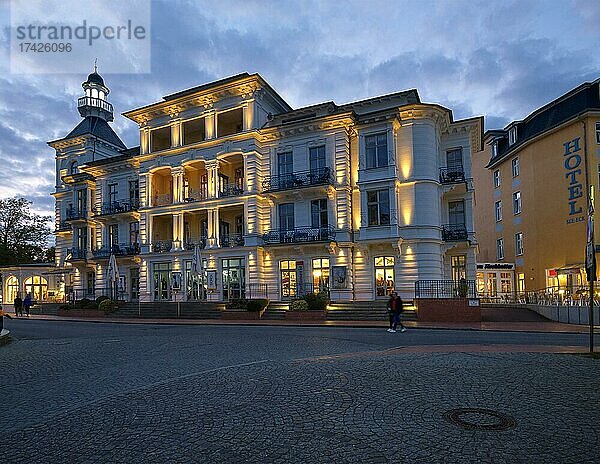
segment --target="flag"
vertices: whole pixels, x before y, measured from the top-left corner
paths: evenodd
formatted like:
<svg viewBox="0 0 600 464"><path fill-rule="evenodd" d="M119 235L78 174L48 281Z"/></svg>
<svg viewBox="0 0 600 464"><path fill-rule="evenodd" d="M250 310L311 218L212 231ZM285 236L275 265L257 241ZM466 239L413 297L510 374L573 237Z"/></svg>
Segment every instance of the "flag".
<svg viewBox="0 0 600 464"><path fill-rule="evenodd" d="M594 208L593 201L594 203L593 189L590 192L590 199L588 207L587 235L587 239L585 257L586 257L585 264L588 281L595 281L596 271L596 259L595 255L594 232Z"/></svg>

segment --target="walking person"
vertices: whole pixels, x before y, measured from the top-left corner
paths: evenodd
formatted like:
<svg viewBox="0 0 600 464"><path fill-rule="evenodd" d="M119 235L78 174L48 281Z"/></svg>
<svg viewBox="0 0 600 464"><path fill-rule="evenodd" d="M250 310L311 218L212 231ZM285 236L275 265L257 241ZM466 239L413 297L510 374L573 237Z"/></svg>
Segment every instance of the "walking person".
<svg viewBox="0 0 600 464"><path fill-rule="evenodd" d="M27 293L27 294L23 302L24 310L25 308L26 316L29 317L30 315L30 308L32 305L32 298L31 293Z"/></svg>
<svg viewBox="0 0 600 464"><path fill-rule="evenodd" d="M400 325L400 331L405 333L406 329L400 321L400 315L403 310L403 303L401 299L396 292L392 292L388 301L387 306L389 318L389 328L387 331L391 333L396 333L397 326Z"/></svg>
<svg viewBox="0 0 600 464"><path fill-rule="evenodd" d="M23 315L23 301L20 296L20 293L17 293L13 303L14 304L15 316L18 317Z"/></svg>

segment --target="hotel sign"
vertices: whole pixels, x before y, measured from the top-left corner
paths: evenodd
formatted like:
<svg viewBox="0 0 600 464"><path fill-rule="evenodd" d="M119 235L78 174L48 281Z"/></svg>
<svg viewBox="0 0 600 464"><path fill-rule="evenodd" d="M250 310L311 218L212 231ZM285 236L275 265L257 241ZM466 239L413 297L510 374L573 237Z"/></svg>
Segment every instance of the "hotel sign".
<svg viewBox="0 0 600 464"><path fill-rule="evenodd" d="M585 219L582 213L583 209L581 204L584 190L581 182L582 168L582 155L579 142L580 136L570 141L563 143L564 151L563 156L563 160L567 182L569 212L569 216L565 222L568 224L583 222Z"/></svg>

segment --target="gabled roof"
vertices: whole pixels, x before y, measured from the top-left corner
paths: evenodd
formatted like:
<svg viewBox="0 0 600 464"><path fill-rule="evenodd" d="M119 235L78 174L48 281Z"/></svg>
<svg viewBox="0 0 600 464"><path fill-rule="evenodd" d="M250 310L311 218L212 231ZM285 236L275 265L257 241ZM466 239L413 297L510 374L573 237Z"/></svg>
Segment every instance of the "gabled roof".
<svg viewBox="0 0 600 464"><path fill-rule="evenodd" d="M126 149L125 145L105 120L94 116L87 116L66 136L64 138L58 140L65 140L85 135L92 135L122 149Z"/></svg>
<svg viewBox="0 0 600 464"><path fill-rule="evenodd" d="M128 160L137 156L140 154L140 146L135 146L137 147L128 148L120 151L121 155L103 158L88 162L84 166L80 167L83 169L89 167L95 167Z"/></svg>

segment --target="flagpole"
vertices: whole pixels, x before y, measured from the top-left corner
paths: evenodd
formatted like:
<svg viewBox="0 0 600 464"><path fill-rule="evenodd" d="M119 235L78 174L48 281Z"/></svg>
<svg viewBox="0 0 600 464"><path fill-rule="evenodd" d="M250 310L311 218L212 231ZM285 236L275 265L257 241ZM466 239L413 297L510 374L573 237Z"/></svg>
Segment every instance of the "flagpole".
<svg viewBox="0 0 600 464"><path fill-rule="evenodd" d="M594 304L594 282L596 278L596 262L595 255L594 232L594 193L593 186L590 186L589 193L588 218L587 243L586 246L586 268L589 285L589 293L590 297L589 302L589 312L588 316L589 324L589 347L590 353L594 353L594 320L593 316Z"/></svg>

